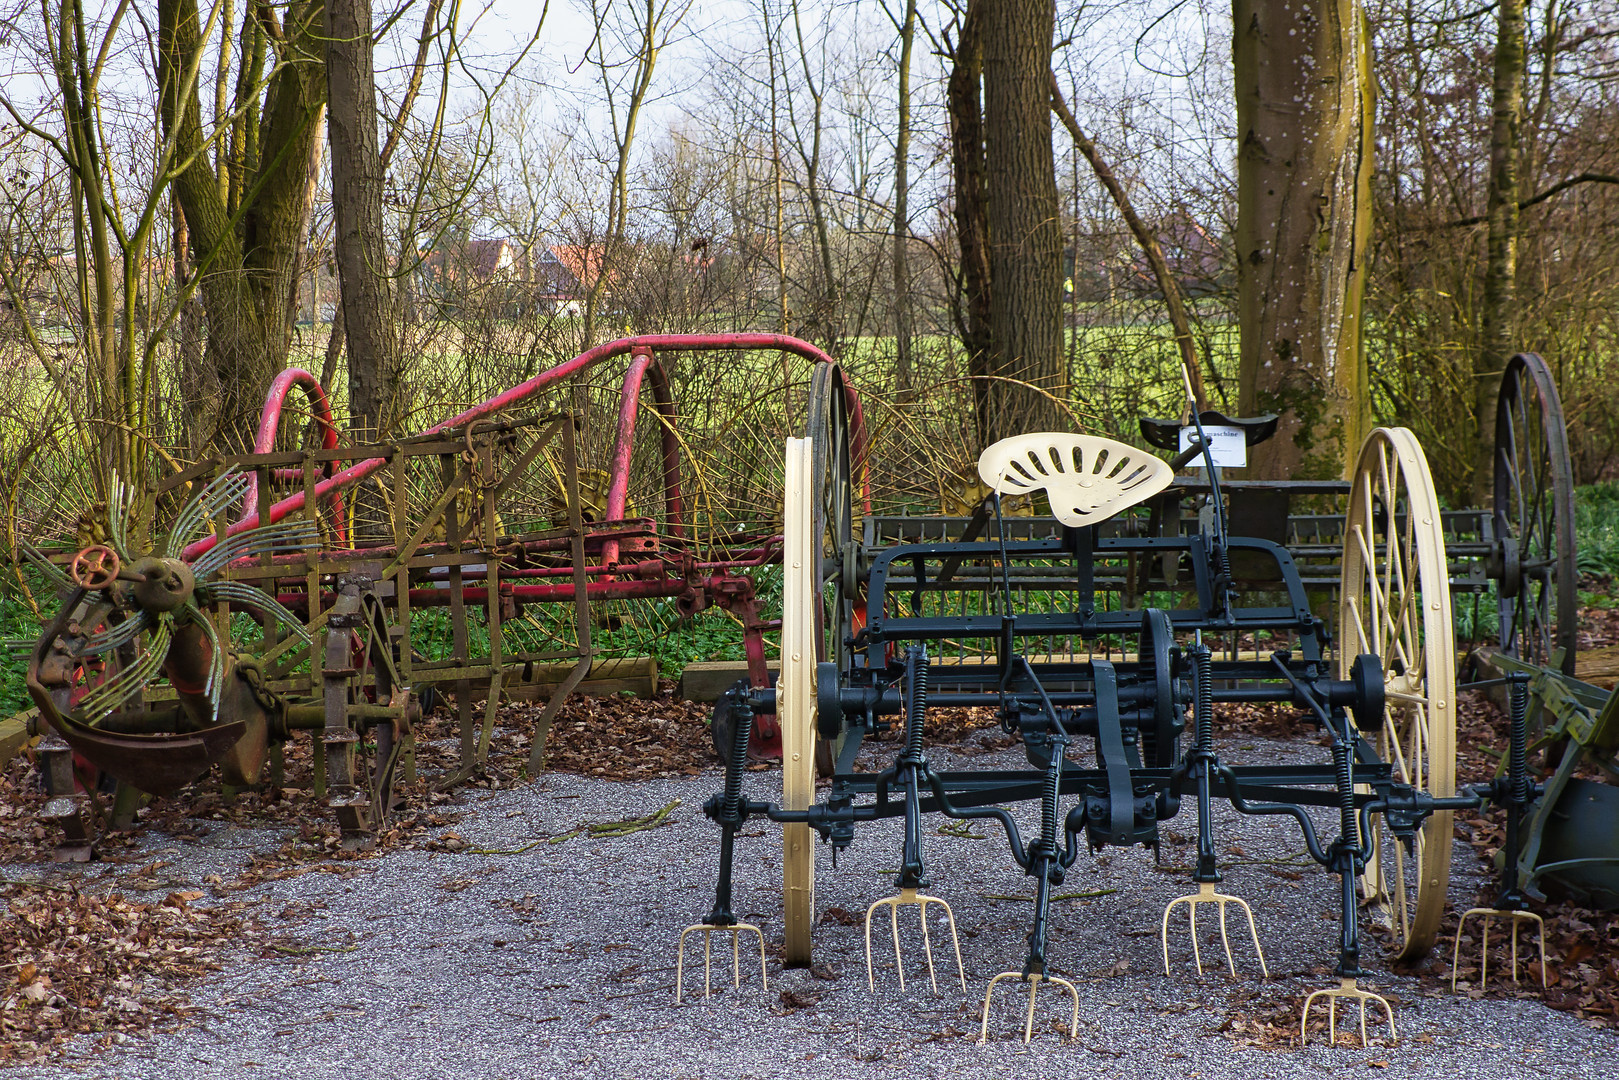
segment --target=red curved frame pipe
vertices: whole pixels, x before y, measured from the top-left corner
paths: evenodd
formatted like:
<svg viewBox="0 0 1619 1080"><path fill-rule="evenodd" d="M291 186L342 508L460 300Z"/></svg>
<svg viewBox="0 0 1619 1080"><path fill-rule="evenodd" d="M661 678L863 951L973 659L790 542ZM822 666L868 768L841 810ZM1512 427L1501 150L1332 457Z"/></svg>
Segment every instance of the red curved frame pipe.
<svg viewBox="0 0 1619 1080"><path fill-rule="evenodd" d="M497 412L522 401L547 388L606 359L643 349L649 351L676 351L774 349L800 356L816 363L835 363L834 359L814 345L788 335L764 333L735 333L731 334L647 335L621 339L594 347L427 430L424 434L435 434ZM266 516L268 525L303 507L304 492L298 492L272 505L266 513L256 509L228 527L227 536L257 527ZM385 465L388 459L379 457L359 461L317 484L316 498L360 480ZM846 403L850 418L852 452L856 461L864 462L866 441L864 418L855 390L846 387ZM186 560L196 559L217 543L217 535L207 536L188 546L182 554ZM863 503L870 511L869 476L862 482Z"/></svg>
<svg viewBox="0 0 1619 1080"><path fill-rule="evenodd" d="M318 378L306 369L289 368L276 375L267 394L252 452L256 454L271 453L274 449L284 403L295 387L302 390L314 417L322 428L322 448L330 450L340 446L339 433L334 421L327 396ZM347 538L342 496L339 492L332 495L334 511L334 533L340 546L346 546ZM259 495L258 484L249 487L241 519L256 515ZM333 466L329 463L322 465L322 471L329 471Z"/></svg>
<svg viewBox="0 0 1619 1080"><path fill-rule="evenodd" d="M625 517L630 466L642 387L649 376L652 383L655 405L662 420L661 450L667 521L671 534L677 538L685 535L679 465L679 442L675 427L677 415L667 374L651 349L637 347L623 381L616 439L604 515L606 520L621 520ZM603 562L609 564L618 561L618 541L608 541L604 547Z"/></svg>

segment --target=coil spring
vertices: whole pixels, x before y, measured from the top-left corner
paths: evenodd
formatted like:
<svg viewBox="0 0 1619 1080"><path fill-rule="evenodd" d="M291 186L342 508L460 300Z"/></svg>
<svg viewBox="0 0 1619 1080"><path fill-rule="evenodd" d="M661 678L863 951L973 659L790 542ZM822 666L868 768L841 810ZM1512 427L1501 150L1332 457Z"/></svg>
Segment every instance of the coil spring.
<svg viewBox="0 0 1619 1080"><path fill-rule="evenodd" d="M735 722L731 751L726 766L724 793L725 808L733 814L740 806L742 798L742 777L748 743L754 719L754 713L745 693L737 693L733 702L732 715Z"/></svg>
<svg viewBox="0 0 1619 1080"><path fill-rule="evenodd" d="M1209 646L1199 643L1194 650L1195 677L1197 685L1195 707L1196 744L1198 749L1205 752L1212 751L1212 655Z"/></svg>
<svg viewBox="0 0 1619 1080"><path fill-rule="evenodd" d="M928 669L926 648L914 645L907 653L907 672L910 677L905 754L909 759L921 755L928 688Z"/></svg>
<svg viewBox="0 0 1619 1080"><path fill-rule="evenodd" d="M1513 680L1511 691L1511 717L1509 775L1511 786L1511 797L1515 805L1522 806L1528 802L1529 794L1527 754L1527 687L1522 678Z"/></svg>
<svg viewBox="0 0 1619 1080"><path fill-rule="evenodd" d="M1047 851L1055 851L1059 825L1059 813L1060 777L1063 758L1062 754L1063 748L1059 746L1046 775L1042 803L1042 813L1041 840Z"/></svg>
<svg viewBox="0 0 1619 1080"><path fill-rule="evenodd" d="M1333 744L1332 749L1338 792L1341 822L1341 832L1348 842L1358 848L1360 844L1355 808L1351 749L1348 741L1336 740Z"/></svg>

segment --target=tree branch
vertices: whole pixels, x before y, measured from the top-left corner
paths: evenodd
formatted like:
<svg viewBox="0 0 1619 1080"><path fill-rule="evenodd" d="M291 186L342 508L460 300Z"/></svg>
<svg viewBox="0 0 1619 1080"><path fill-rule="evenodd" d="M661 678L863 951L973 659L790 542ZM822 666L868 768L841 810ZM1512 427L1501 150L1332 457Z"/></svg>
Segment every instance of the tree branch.
<svg viewBox="0 0 1619 1080"><path fill-rule="evenodd" d="M1549 188L1527 199L1522 200L1516 205L1520 211L1545 201L1572 187L1584 183L1619 184L1619 175L1615 175L1585 172L1556 183ZM1487 215L1477 215L1453 221L1429 228L1456 228L1481 224L1487 221Z"/></svg>
<svg viewBox="0 0 1619 1080"><path fill-rule="evenodd" d="M1098 179L1108 191L1143 251L1165 300L1169 319L1195 399L1195 408L1201 412L1208 404L1194 339L1188 322L1179 288L1171 273L1158 240L1137 214L1127 194L1093 143L1083 132L1061 93L1055 72L1050 72L1051 107L1091 166Z"/></svg>

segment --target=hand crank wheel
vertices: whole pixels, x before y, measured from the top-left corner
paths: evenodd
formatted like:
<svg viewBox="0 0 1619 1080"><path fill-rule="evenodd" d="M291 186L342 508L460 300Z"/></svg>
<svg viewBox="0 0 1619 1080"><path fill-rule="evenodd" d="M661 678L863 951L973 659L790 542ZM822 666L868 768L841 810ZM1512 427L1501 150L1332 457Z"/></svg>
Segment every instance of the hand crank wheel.
<svg viewBox="0 0 1619 1080"><path fill-rule="evenodd" d="M1381 758L1394 764L1394 778L1437 797L1455 792L1455 649L1445 548L1438 502L1424 454L1414 435L1406 428L1378 428L1364 442L1354 476L1345 529L1337 653L1338 678L1348 678L1356 655L1370 652L1381 658L1386 684L1386 718L1381 730L1372 735ZM1454 815L1445 811L1428 817L1409 854L1379 816L1373 818L1372 855L1360 882L1365 902L1377 919L1392 929L1400 958L1423 956L1432 946L1446 902Z"/></svg>
<svg viewBox="0 0 1619 1080"><path fill-rule="evenodd" d="M1564 417L1555 381L1544 359L1532 353L1513 355L1504 372L1497 402L1493 475L1493 520L1496 542L1511 546L1511 557L1502 559L1502 576L1497 579L1502 650L1534 664L1552 666L1555 651L1562 649L1560 671L1574 675L1578 625L1573 480Z"/></svg>

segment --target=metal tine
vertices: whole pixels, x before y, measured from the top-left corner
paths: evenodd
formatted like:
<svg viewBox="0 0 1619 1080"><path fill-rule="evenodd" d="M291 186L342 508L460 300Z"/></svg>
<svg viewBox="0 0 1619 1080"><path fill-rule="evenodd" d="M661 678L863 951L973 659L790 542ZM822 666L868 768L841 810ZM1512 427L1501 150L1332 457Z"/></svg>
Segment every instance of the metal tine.
<svg viewBox="0 0 1619 1080"><path fill-rule="evenodd" d="M165 554L170 557L176 557L183 548L195 538L204 524L245 495L251 483L251 476L245 472L230 470L221 474L183 507L165 545Z"/></svg>
<svg viewBox="0 0 1619 1080"><path fill-rule="evenodd" d="M150 619L145 611L137 609L133 614L122 622L105 631L91 636L86 643L83 653L100 653L119 647L135 638L139 633L150 625Z"/></svg>
<svg viewBox="0 0 1619 1080"><path fill-rule="evenodd" d="M205 605L220 601L252 609L275 618L287 626L289 630L307 642L313 641L313 636L298 617L264 590L244 582L221 580L199 585L195 591L198 597Z"/></svg>
<svg viewBox="0 0 1619 1080"><path fill-rule="evenodd" d="M277 553L305 550L318 545L319 533L314 524L304 519L293 522L282 522L242 532L221 542L200 557L191 567L198 576L210 574L238 558L248 554Z"/></svg>
<svg viewBox="0 0 1619 1080"><path fill-rule="evenodd" d="M154 676L166 657L170 636L169 619L159 619L148 646L129 667L122 669L106 682L94 688L82 698L75 708L86 716L86 722L93 725L112 712Z"/></svg>
<svg viewBox="0 0 1619 1080"><path fill-rule="evenodd" d="M125 529L127 514L125 503L125 485L115 472L111 479L111 487L108 510L108 519L109 533L116 550L123 555L127 555L129 551Z"/></svg>
<svg viewBox="0 0 1619 1080"><path fill-rule="evenodd" d="M24 557L39 570L59 588L72 588L72 582L61 568L51 562L39 550L24 544L20 549Z"/></svg>
<svg viewBox="0 0 1619 1080"><path fill-rule="evenodd" d="M110 533L120 553L134 554L129 542L128 528L129 520L137 508L139 500L139 491L135 485L118 478L115 473L113 480L113 495L109 526Z"/></svg>
<svg viewBox="0 0 1619 1080"><path fill-rule="evenodd" d="M1369 1046L1366 1017L1366 1004L1371 1002L1381 1005L1388 1020L1390 1038L1398 1040L1391 1004L1381 995L1358 988L1355 978L1346 977L1341 979L1340 988L1316 990L1307 997L1301 1013L1300 1038L1302 1047L1307 1041L1307 1025L1310 1009L1317 998L1324 998L1329 1004L1329 1046L1336 1044L1336 1008L1339 999L1347 999L1359 1003L1362 1046Z"/></svg>
<svg viewBox="0 0 1619 1080"><path fill-rule="evenodd" d="M1196 911L1198 904L1217 904L1221 936L1231 976L1236 979L1237 973L1227 931L1227 904L1237 904L1247 917L1251 935L1261 967L1263 977L1268 979L1268 971L1251 907L1240 897L1219 893L1212 882L1201 882L1197 893L1176 898L1166 906L1161 925L1161 940L1166 976L1171 973L1168 936L1169 922L1172 912L1178 905L1185 904L1188 909L1190 935L1192 940L1195 969L1200 976L1203 972L1196 923Z"/></svg>
<svg viewBox="0 0 1619 1080"><path fill-rule="evenodd" d="M1023 1042L1030 1043L1032 1036L1036 997L1039 985L1043 981L1061 986L1067 990L1072 1000L1072 1016L1069 1031L1069 1040L1078 1039L1079 996L1073 983L1059 977L1037 974L1026 974L1016 971L1007 971L995 976L990 982L986 992L979 1045L985 1045L988 1040L988 1026L990 1006L994 988L1000 982L1011 978L1028 982L1030 987Z"/></svg>
<svg viewBox="0 0 1619 1080"><path fill-rule="evenodd" d="M206 573L245 555L266 551L297 550L318 543L318 529L305 519L295 519L255 528L226 538L196 560L192 567L195 572Z"/></svg>
<svg viewBox="0 0 1619 1080"><path fill-rule="evenodd" d="M1548 986L1544 920L1536 913L1524 910L1489 908L1471 908L1464 912L1458 923L1453 951L1451 990L1456 992L1461 935L1468 919L1479 916L1482 931L1480 972L1478 986L1482 989L1487 982L1489 933L1489 920L1493 917L1503 917L1510 921L1512 930L1511 947L1511 976L1513 983L1518 983L1519 950L1518 945L1520 925L1524 923L1532 923L1537 927L1542 988Z"/></svg>
<svg viewBox="0 0 1619 1080"><path fill-rule="evenodd" d="M902 906L916 906L921 921L924 948L933 992L937 994L938 990L927 922L927 906L935 903L944 909L952 937L962 991L966 992L966 983L953 912L948 903L940 898L923 894L914 889L902 889L898 895L880 899L868 907L865 920L866 956L869 991L875 992L874 966L872 961L871 930L872 919L878 908L886 906L890 910L892 934L901 991L905 988L905 976L897 922L898 909Z"/></svg>
<svg viewBox="0 0 1619 1080"><path fill-rule="evenodd" d="M684 955L684 943L688 934L698 931L703 932L705 973L704 996L705 1000L711 995L711 935L716 932L728 932L732 935L733 951L733 988L740 987L740 938L743 932L751 932L757 935L759 941L762 988L768 993L768 980L762 931L755 925L744 923L725 924L699 923L688 926L681 932L677 946L677 970L676 1003L682 1003L682 990Z"/></svg>
<svg viewBox="0 0 1619 1080"><path fill-rule="evenodd" d="M220 684L224 674L225 650L212 620L207 613L189 602L185 608L194 620L200 624L210 644L209 669L203 692L210 702L212 719L217 721L219 705Z"/></svg>

